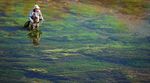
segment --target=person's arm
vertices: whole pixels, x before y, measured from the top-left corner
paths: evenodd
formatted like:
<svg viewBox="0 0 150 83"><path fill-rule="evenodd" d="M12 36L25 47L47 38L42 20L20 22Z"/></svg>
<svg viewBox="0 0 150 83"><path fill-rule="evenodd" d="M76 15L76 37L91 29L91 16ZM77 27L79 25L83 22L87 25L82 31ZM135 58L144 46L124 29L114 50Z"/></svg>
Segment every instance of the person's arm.
<svg viewBox="0 0 150 83"><path fill-rule="evenodd" d="M40 15L40 18L43 22L44 20L43 16L41 12L42 11L39 11Z"/></svg>
<svg viewBox="0 0 150 83"><path fill-rule="evenodd" d="M30 22L34 22L33 21L32 17L31 19L33 12L32 10L29 14L29 18Z"/></svg>

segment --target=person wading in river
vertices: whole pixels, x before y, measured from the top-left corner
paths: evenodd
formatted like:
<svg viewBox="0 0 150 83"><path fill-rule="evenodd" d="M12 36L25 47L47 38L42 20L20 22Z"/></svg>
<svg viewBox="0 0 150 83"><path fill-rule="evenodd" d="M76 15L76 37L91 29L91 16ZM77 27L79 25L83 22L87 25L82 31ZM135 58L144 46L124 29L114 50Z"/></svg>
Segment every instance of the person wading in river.
<svg viewBox="0 0 150 83"><path fill-rule="evenodd" d="M33 6L35 7L30 11L29 16L29 21L28 21L24 24L24 28L28 28L29 29L34 22L34 17L38 16L39 18L39 22L40 22L44 21L40 8L37 4Z"/></svg>
<svg viewBox="0 0 150 83"><path fill-rule="evenodd" d="M29 15L30 25L34 22L34 18L36 14L37 15L39 16L39 21L42 22L44 20L42 14L40 10L40 7L38 5L34 5L34 7L32 11L31 11ZM29 27L30 27L30 26L29 25Z"/></svg>
<svg viewBox="0 0 150 83"><path fill-rule="evenodd" d="M34 22L33 19L35 13L39 15L40 19L40 21L43 21L44 20L39 6L37 5L36 4L31 12L30 11L29 18L30 22Z"/></svg>

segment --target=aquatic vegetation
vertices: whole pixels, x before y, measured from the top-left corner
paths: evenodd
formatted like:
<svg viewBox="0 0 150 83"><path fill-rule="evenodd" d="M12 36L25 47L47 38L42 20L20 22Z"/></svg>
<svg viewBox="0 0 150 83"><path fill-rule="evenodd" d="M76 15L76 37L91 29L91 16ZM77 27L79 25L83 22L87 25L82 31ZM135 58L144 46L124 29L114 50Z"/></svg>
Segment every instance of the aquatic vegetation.
<svg viewBox="0 0 150 83"><path fill-rule="evenodd" d="M72 14L76 14L78 17L78 15L81 16L89 16L87 17L91 16L98 15L98 13L101 13L99 11L95 6L91 5L87 5L80 3L82 4L77 4L71 5L70 10L70 11Z"/></svg>
<svg viewBox="0 0 150 83"><path fill-rule="evenodd" d="M28 68L27 71L37 72L46 73L48 72L44 69L42 68Z"/></svg>

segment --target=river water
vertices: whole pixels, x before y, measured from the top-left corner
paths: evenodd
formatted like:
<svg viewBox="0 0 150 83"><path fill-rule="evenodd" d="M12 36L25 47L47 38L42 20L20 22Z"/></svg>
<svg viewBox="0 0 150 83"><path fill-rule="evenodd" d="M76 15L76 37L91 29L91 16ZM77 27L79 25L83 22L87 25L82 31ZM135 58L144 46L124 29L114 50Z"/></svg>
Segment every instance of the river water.
<svg viewBox="0 0 150 83"><path fill-rule="evenodd" d="M150 71L149 72L150 67L149 63L150 59L150 42L150 36L148 33L148 27L150 26L147 20L145 20L143 25L138 26L138 31L135 26L130 29L131 26L127 26L126 22L125 22L118 18L113 14L102 12L94 5L83 3L73 1L66 1L38 0L0 0L0 65L0 82L3 83L69 83L133 83L149 83ZM29 31L25 28L23 28L24 23L28 20L28 14L32 9L35 3L39 3L44 18L44 22L40 26L38 31ZM141 27L144 27L141 34ZM147 35L143 35L144 32Z"/></svg>

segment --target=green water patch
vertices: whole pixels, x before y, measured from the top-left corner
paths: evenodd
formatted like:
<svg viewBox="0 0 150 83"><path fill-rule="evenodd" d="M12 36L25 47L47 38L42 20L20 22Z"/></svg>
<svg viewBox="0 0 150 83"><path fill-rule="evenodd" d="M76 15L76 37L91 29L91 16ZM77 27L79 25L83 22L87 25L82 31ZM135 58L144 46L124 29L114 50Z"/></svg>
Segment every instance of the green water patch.
<svg viewBox="0 0 150 83"><path fill-rule="evenodd" d="M110 35L111 37L112 33L115 34L120 35L122 33L127 33L128 30L124 24L120 22L115 17L108 15L101 15L100 17L92 16L94 17L83 18L85 17L80 18L75 15L71 15L71 14L69 15L63 19L54 21L52 21L44 23L43 30L43 31L47 31L43 33L43 38L44 40L48 40L66 42L71 42L69 41L75 42L79 42L77 41L84 42L100 42L98 43L102 42L101 40L109 41L108 40ZM115 37L119 39L117 36Z"/></svg>
<svg viewBox="0 0 150 83"><path fill-rule="evenodd" d="M18 83L26 83L26 80L23 79L25 78L23 74L25 72L18 70L4 69L0 69L0 77L1 77L0 81L3 83L9 83L13 82ZM9 79L9 80L8 81L8 79Z"/></svg>
<svg viewBox="0 0 150 83"><path fill-rule="evenodd" d="M117 66L110 63L100 62L95 61L91 60L92 61L88 60L90 61L84 60L75 60L77 61L63 62L62 62L58 64L56 63L57 64L52 64L52 65L47 68L50 73L54 73L59 75L63 74L72 73L73 74L77 72L82 72L96 70L106 69L109 68L107 69L112 68L118 67ZM54 65L56 66L54 67L53 65Z"/></svg>
<svg viewBox="0 0 150 83"><path fill-rule="evenodd" d="M103 83L110 82L110 81L115 83L122 82L130 83L130 79L129 81L128 78L123 74L122 73L115 70L105 70L101 71L95 71L83 72L78 75L78 72L76 75L78 76L72 76L71 80L69 81L73 81L77 82L77 80L80 82L85 82L83 83L88 82L92 82L96 83L100 82Z"/></svg>
<svg viewBox="0 0 150 83"><path fill-rule="evenodd" d="M2 27L6 27L9 26L7 27L12 26L18 26L23 27L23 26L26 21L25 17L15 17L9 16L7 17L1 17L0 19L4 21L1 21L0 23L2 24L0 26Z"/></svg>
<svg viewBox="0 0 150 83"><path fill-rule="evenodd" d="M96 29L96 30L105 32L112 33L116 32L117 33L127 31L129 30L127 29L125 24L124 23L120 21L116 18L114 16L108 15L102 15L104 14L100 15L100 17L95 17L87 20L83 23L83 27L84 26L90 29Z"/></svg>
<svg viewBox="0 0 150 83"><path fill-rule="evenodd" d="M67 41L72 41L76 39L80 39L79 40L83 39L83 40L88 38L91 39L95 39L93 38L97 36L98 35L94 32L92 32L88 31L84 28L78 25L79 24L72 21L65 21L61 20L63 21L57 21L51 22L51 24L47 29L46 27L46 31L49 31L49 33L45 32L43 34L44 37L42 38L49 38L50 40L54 40L61 41L62 38L62 41L69 40ZM92 34L89 34L90 33Z"/></svg>
<svg viewBox="0 0 150 83"><path fill-rule="evenodd" d="M86 17L98 15L99 11L98 10L95 6L91 5L88 5L80 3L81 4L74 4L70 6L70 12L73 14L81 16L88 16Z"/></svg>
<svg viewBox="0 0 150 83"><path fill-rule="evenodd" d="M149 58L148 60L149 56L147 55L149 55L148 51L150 50L148 48L146 52L146 50L141 50L139 46L139 48L137 48L134 46L125 46L125 49L124 46L118 46L114 45L114 47L110 45L111 46L105 47L107 48L103 47L105 48L101 47L93 48L95 50L89 49L91 50L86 49L88 50L83 50L79 51L82 52L80 53L86 56L88 56L95 59L100 61L109 62L117 64L121 64L121 65L140 68L145 67L145 68L149 68L148 64L145 63L149 63ZM143 47L142 45L141 49ZM142 64L144 65L141 65Z"/></svg>

